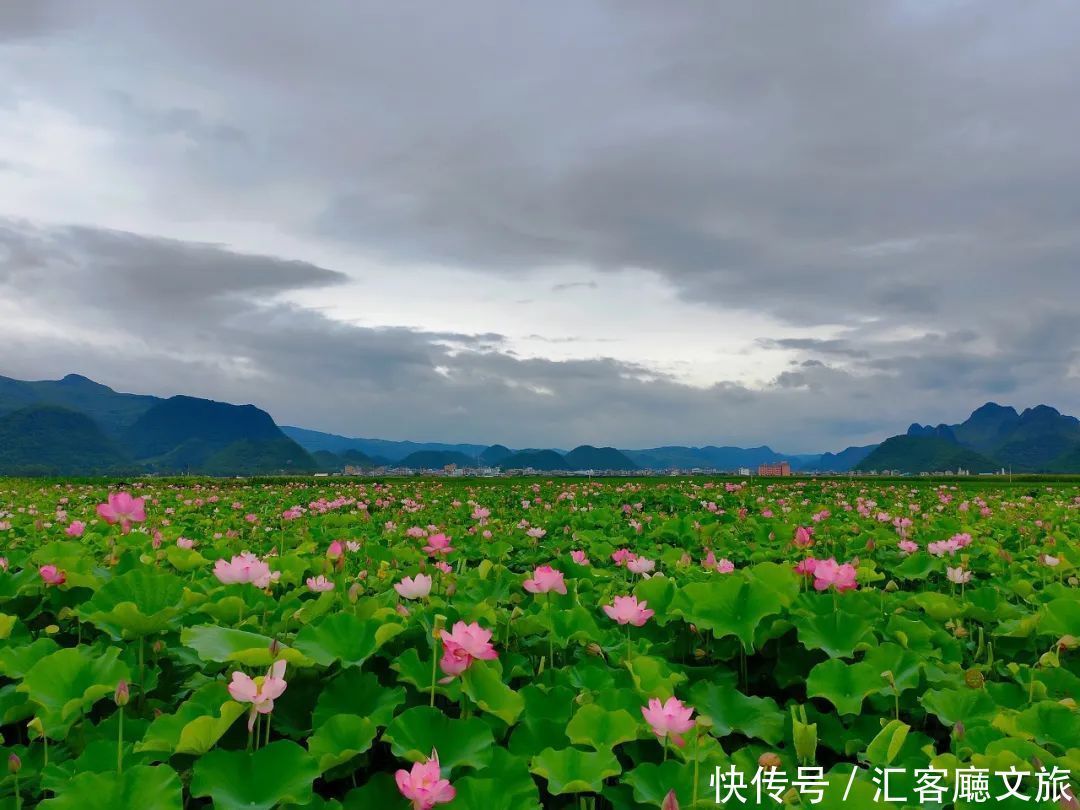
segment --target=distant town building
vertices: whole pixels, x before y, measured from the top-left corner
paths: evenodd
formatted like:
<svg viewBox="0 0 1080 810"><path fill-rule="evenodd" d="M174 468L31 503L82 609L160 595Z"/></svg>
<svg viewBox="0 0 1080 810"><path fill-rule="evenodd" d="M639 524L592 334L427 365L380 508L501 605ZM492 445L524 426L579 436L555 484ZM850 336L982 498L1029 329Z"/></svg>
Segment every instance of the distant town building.
<svg viewBox="0 0 1080 810"><path fill-rule="evenodd" d="M763 463L758 466L758 476L791 476L791 470L789 462L785 461L779 461L777 462Z"/></svg>
<svg viewBox="0 0 1080 810"><path fill-rule="evenodd" d="M736 473L740 476L751 476L751 469L748 467L739 467Z"/></svg>

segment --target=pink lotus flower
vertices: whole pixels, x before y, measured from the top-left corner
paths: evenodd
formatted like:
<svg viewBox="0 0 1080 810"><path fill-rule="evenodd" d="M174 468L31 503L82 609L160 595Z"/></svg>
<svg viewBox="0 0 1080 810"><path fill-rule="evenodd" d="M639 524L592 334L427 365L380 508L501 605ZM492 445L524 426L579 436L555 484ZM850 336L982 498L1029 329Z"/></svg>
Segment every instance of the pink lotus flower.
<svg viewBox="0 0 1080 810"><path fill-rule="evenodd" d="M410 771L400 769L394 774L397 786L402 796L411 801L413 810L431 810L435 805L450 802L456 797L456 791L449 781L442 778L437 751L433 749L430 757L426 763L414 763Z"/></svg>
<svg viewBox="0 0 1080 810"><path fill-rule="evenodd" d="M636 555L628 549L622 548L615 551L612 555L612 559L619 568L628 562L636 558Z"/></svg>
<svg viewBox="0 0 1080 810"><path fill-rule="evenodd" d="M734 563L728 559L725 558L718 561L717 562L715 567L717 572L724 574L733 572L735 569Z"/></svg>
<svg viewBox="0 0 1080 810"><path fill-rule="evenodd" d="M627 561L626 565L627 569L636 574L646 574L654 570L656 565L655 561L642 557L637 557Z"/></svg>
<svg viewBox="0 0 1080 810"><path fill-rule="evenodd" d="M585 551L581 550L573 550L571 553L571 557L576 564L586 566L591 564Z"/></svg>
<svg viewBox="0 0 1080 810"><path fill-rule="evenodd" d="M916 552L919 548L918 544L910 540L901 540L898 544L899 549L906 554L910 554Z"/></svg>
<svg viewBox="0 0 1080 810"><path fill-rule="evenodd" d="M813 573L815 579L814 586L817 591L824 591L831 587L838 592L856 589L856 569L849 562L841 565L832 558L828 559L817 561Z"/></svg>
<svg viewBox="0 0 1080 810"><path fill-rule="evenodd" d="M1049 567L1056 567L1060 562L1060 558L1058 557L1047 554L1041 554L1039 557L1039 561L1043 564Z"/></svg>
<svg viewBox="0 0 1080 810"><path fill-rule="evenodd" d="M268 670L266 676L254 679L239 671L234 672L228 690L233 699L242 703L251 703L252 707L248 721L248 731L252 731L257 714L267 714L273 711L275 699L285 692L287 684L284 678L286 664L285 660L277 660Z"/></svg>
<svg viewBox="0 0 1080 810"><path fill-rule="evenodd" d="M126 492L109 493L107 503L102 503L97 506L97 514L109 524L119 523L123 532L127 534L132 523L145 521L144 498L134 498Z"/></svg>
<svg viewBox="0 0 1080 810"><path fill-rule="evenodd" d="M441 635L443 654L440 664L442 671L452 679L466 670L474 660L492 660L498 658L498 654L490 643L492 633L473 621L470 625L458 620L453 626L450 632L444 630Z"/></svg>
<svg viewBox="0 0 1080 810"><path fill-rule="evenodd" d="M536 594L553 591L565 595L567 591L563 573L553 568L549 565L543 565L535 569L533 578L524 581L523 586L526 591Z"/></svg>
<svg viewBox="0 0 1080 810"><path fill-rule="evenodd" d="M670 738L674 744L681 747L685 741L680 735L695 727L692 719L693 709L685 705L677 697L670 697L663 703L657 698L650 699L647 707L641 707L642 715L655 735L663 740Z"/></svg>
<svg viewBox="0 0 1080 810"><path fill-rule="evenodd" d="M428 545L423 547L423 551L433 556L440 555L447 555L454 550L451 544L450 538L439 532L428 537Z"/></svg>
<svg viewBox="0 0 1080 810"><path fill-rule="evenodd" d="M281 572L272 572L267 563L248 551L244 551L227 562L223 559L216 560L214 574L222 584L250 583L259 588L266 588L280 579Z"/></svg>
<svg viewBox="0 0 1080 810"><path fill-rule="evenodd" d="M539 527L531 527L526 532L527 536L536 539L540 539L544 537L547 532L543 529Z"/></svg>
<svg viewBox="0 0 1080 810"><path fill-rule="evenodd" d="M949 581L958 584L964 584L970 581L972 575L972 571L965 571L962 566L952 567L947 567L947 577Z"/></svg>
<svg viewBox="0 0 1080 810"><path fill-rule="evenodd" d="M183 549L192 549L194 546L194 540L188 538L180 537L176 541L176 546Z"/></svg>
<svg viewBox="0 0 1080 810"><path fill-rule="evenodd" d="M63 585L66 581L66 573L55 566L50 564L39 567L39 574L46 585Z"/></svg>
<svg viewBox="0 0 1080 810"><path fill-rule="evenodd" d="M812 576L819 561L812 557L808 557L797 564L794 568L795 572L806 577Z"/></svg>
<svg viewBox="0 0 1080 810"><path fill-rule="evenodd" d="M448 574L452 573L453 569L449 564L442 560L440 560L434 563L434 567L443 573Z"/></svg>
<svg viewBox="0 0 1080 810"><path fill-rule="evenodd" d="M802 526L798 526L795 531L793 542L795 546L801 549L809 548L813 543L812 530Z"/></svg>
<svg viewBox="0 0 1080 810"><path fill-rule="evenodd" d="M656 613L652 610L646 608L647 601L638 602L636 596L618 596L614 598L612 605L604 605L603 609L607 615L621 625L629 624L639 627L644 625Z"/></svg>
<svg viewBox="0 0 1080 810"><path fill-rule="evenodd" d="M64 532L69 536L74 537L80 537L84 534L86 526L82 521L75 520L71 522Z"/></svg>
<svg viewBox="0 0 1080 810"><path fill-rule="evenodd" d="M5 557L0 557L0 572L7 572L9 567L9 560Z"/></svg>
<svg viewBox="0 0 1080 810"><path fill-rule="evenodd" d="M341 541L334 540L328 547L326 554L327 558L332 561L336 561L342 557L344 553L344 547Z"/></svg>
<svg viewBox="0 0 1080 810"><path fill-rule="evenodd" d="M423 574L418 574L414 577L405 577L399 582L394 585L394 588L401 597L407 599L419 599L427 597L430 593L432 586L432 580L431 576Z"/></svg>
<svg viewBox="0 0 1080 810"><path fill-rule="evenodd" d="M325 576L321 575L315 577L310 577L306 579L307 588L312 592L319 593L331 591L335 588L335 584L331 581L327 580Z"/></svg>

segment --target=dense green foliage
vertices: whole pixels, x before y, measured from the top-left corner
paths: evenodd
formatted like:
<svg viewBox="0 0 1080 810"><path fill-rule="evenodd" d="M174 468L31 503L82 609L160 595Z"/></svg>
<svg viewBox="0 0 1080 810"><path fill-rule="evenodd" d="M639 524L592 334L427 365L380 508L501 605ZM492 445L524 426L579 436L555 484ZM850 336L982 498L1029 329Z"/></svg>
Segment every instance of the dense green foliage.
<svg viewBox="0 0 1080 810"><path fill-rule="evenodd" d="M887 806L916 807L914 769L944 769L947 807L973 808L977 802L951 799L963 767L989 770L991 797L1003 793L996 771L1080 768L1080 593L1077 581L1080 487L1068 482L793 481L617 480L187 481L138 483L141 504L115 496L101 514L130 521L127 531L96 516L109 491L106 484L0 480L0 755L17 757L19 773L0 773L0 807L71 808L284 807L407 810L393 774L438 753L441 774L457 792L448 809L602 808L715 807L709 781L717 767L752 780L760 767L822 768L826 808L873 806L875 768L898 768L891 791L909 798ZM447 675L445 639L432 631L459 622L490 632L494 655ZM694 713L682 743L659 736L641 708L674 696ZM238 678L264 689L273 671L285 682L267 713L257 715L227 687ZM652 611L638 626L616 624L607 608L631 593ZM404 577L432 575L431 592L399 596ZM534 592L546 565L566 591ZM1057 803L1011 799L993 806L1049 808ZM1019 787L1034 798L1037 779L1027 775ZM266 577L235 581L221 572Z"/></svg>
<svg viewBox="0 0 1080 810"><path fill-rule="evenodd" d="M114 441L105 436L93 421L84 415L59 407L40 405L32 405L0 417L0 472L12 475L65 475L100 474L130 470L135 466Z"/></svg>
<svg viewBox="0 0 1080 810"><path fill-rule="evenodd" d="M944 439L932 436L897 436L884 441L857 466L861 470L894 470L907 474L916 474L923 471L938 471L964 469L974 473L995 471L998 467L995 462L975 451Z"/></svg>

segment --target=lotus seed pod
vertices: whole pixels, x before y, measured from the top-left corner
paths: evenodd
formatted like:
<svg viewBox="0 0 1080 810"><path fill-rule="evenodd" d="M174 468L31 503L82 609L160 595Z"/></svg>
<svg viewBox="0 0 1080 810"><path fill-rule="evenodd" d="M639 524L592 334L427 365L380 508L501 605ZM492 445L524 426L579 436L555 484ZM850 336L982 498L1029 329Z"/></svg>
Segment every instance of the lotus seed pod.
<svg viewBox="0 0 1080 810"><path fill-rule="evenodd" d="M782 765L782 761L779 755L774 752L765 752L758 757L758 766L764 770L776 770Z"/></svg>

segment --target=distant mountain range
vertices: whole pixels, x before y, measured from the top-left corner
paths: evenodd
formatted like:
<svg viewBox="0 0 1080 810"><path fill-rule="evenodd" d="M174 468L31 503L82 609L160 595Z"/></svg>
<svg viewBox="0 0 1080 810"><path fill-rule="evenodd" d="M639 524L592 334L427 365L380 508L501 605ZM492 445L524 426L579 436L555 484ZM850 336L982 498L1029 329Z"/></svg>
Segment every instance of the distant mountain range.
<svg viewBox="0 0 1080 810"><path fill-rule="evenodd" d="M314 472L320 467L312 455L282 433L267 413L251 405L240 406L183 396L167 398L120 393L79 375L69 375L58 381L25 382L0 376L0 475L78 475L151 472L167 474L198 473L217 475L245 475L275 472Z"/></svg>
<svg viewBox="0 0 1080 810"><path fill-rule="evenodd" d="M972 472L987 472L1005 468L1018 472L1043 472L1080 473L1080 419L1062 414L1051 406L1039 405L1019 413L1014 408L990 402L978 408L964 422L954 425L911 425L906 434L889 438L854 467L860 471L889 469L909 473L928 471L966 469Z"/></svg>
<svg viewBox="0 0 1080 810"><path fill-rule="evenodd" d="M1080 421L1043 404L1019 413L1013 408L987 402L959 425L911 425L906 434L892 437L879 445L854 446L837 453L783 455L767 446L747 448L708 445L703 447L665 446L646 449L624 449L583 445L568 451L549 448L515 449L502 445L428 443L349 437L289 426L278 427L269 414L252 405L235 405L186 396L167 398L119 392L73 373L57 381L22 381L0 376L0 475L170 474L191 473L218 475L331 472L349 467L364 470L395 466L423 469L484 466L545 471L705 469L721 470L754 469L761 463L787 460L795 471L826 472L897 470L907 473L964 468L976 473L1008 467L1018 472L1080 472Z"/></svg>

